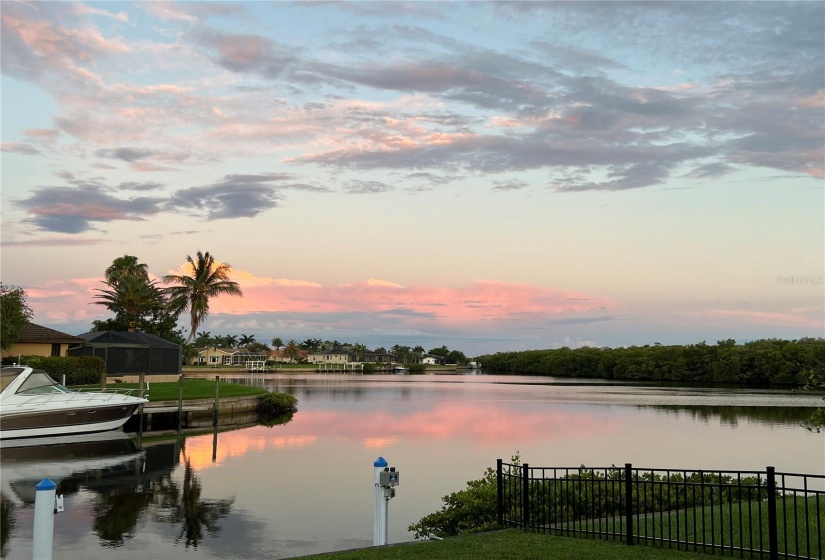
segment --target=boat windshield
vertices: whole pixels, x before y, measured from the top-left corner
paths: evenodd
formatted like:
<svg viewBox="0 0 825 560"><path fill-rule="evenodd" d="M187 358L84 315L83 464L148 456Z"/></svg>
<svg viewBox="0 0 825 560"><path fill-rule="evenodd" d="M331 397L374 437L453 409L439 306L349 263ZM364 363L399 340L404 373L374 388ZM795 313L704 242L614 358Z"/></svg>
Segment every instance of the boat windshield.
<svg viewBox="0 0 825 560"><path fill-rule="evenodd" d="M33 371L23 383L17 393L27 395L57 393L70 393L73 392L58 383L46 373L42 371Z"/></svg>

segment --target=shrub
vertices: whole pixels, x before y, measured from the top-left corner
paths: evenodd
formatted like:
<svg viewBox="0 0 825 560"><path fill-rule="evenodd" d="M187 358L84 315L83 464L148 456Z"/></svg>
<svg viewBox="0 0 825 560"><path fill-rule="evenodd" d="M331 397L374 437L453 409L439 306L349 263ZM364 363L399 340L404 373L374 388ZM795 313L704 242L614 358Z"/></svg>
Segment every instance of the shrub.
<svg viewBox="0 0 825 560"><path fill-rule="evenodd" d="M364 363L363 366L362 372L365 374L371 374L375 372L375 364L371 363Z"/></svg>
<svg viewBox="0 0 825 560"><path fill-rule="evenodd" d="M290 394L273 392L263 395L259 398L259 402L257 406L257 412L264 420L283 415L297 410L297 399Z"/></svg>
<svg viewBox="0 0 825 560"><path fill-rule="evenodd" d="M425 372L426 368L426 364L420 363L414 363L408 365L409 372L412 373L420 374Z"/></svg>
<svg viewBox="0 0 825 560"><path fill-rule="evenodd" d="M51 356L22 356L21 363L44 371L59 382L66 376L66 385L88 385L99 384L105 371L105 364L102 358L91 356L69 356L65 357Z"/></svg>

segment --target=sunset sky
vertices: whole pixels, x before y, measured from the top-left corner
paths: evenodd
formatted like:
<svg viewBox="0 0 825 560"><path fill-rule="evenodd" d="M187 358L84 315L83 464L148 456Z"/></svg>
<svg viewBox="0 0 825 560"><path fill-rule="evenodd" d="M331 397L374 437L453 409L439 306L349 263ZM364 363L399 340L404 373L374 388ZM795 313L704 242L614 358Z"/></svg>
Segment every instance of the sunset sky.
<svg viewBox="0 0 825 560"><path fill-rule="evenodd" d="M204 329L214 334L254 334L259 341L317 338L389 347L395 344L458 349L470 355L519 349L786 338L825 335L825 2L373 2L1 2L2 283L25 287L37 323L78 335L109 312L91 303L107 265L122 254L136 255L156 278L180 270L187 256L203 250L231 265L245 297L214 300Z"/></svg>

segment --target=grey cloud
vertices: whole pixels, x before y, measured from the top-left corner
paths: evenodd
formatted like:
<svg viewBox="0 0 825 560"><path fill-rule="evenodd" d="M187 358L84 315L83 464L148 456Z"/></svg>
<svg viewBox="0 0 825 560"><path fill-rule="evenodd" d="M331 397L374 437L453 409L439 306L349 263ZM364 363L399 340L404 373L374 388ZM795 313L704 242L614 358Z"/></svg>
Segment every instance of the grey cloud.
<svg viewBox="0 0 825 560"><path fill-rule="evenodd" d="M109 222L119 220L142 221L148 216L159 213L164 199L141 197L122 199L110 195L109 190L95 185L73 187L59 187L49 186L36 188L28 198L18 200L13 204L33 215L27 220L43 230L75 234L94 229L93 222Z"/></svg>
<svg viewBox="0 0 825 560"><path fill-rule="evenodd" d="M406 175L405 178L410 179L417 179L424 180L432 184L436 185L445 184L451 182L454 178L448 177L435 175L431 173L422 172L419 172Z"/></svg>
<svg viewBox="0 0 825 560"><path fill-rule="evenodd" d="M689 178L698 179L709 179L721 177L735 171L734 167L721 162L716 162L700 165L684 175Z"/></svg>
<svg viewBox="0 0 825 560"><path fill-rule="evenodd" d="M27 144L15 142L9 142L0 144L0 151L4 152L17 153L28 155L43 155L40 151L33 147Z"/></svg>
<svg viewBox="0 0 825 560"><path fill-rule="evenodd" d="M297 190L309 192L325 193L332 192L332 190L326 187L300 183L286 183L288 184L278 185L279 190Z"/></svg>
<svg viewBox="0 0 825 560"><path fill-rule="evenodd" d="M282 197L270 186L254 181L250 182L236 181L227 178L218 184L179 190L173 194L166 208L177 210L183 209L197 211L198 214L205 214L210 219L225 219L245 217L250 218L277 206Z"/></svg>
<svg viewBox="0 0 825 560"><path fill-rule="evenodd" d="M266 78L278 78L288 66L297 62L297 57L292 50L268 38L256 35L241 35L225 34L207 27L201 27L194 31L193 36L198 43L208 49L215 62L219 65L233 72L250 72L258 74Z"/></svg>
<svg viewBox="0 0 825 560"><path fill-rule="evenodd" d="M373 194L386 192L395 190L390 186L378 181L349 181L344 189L347 194Z"/></svg>
<svg viewBox="0 0 825 560"><path fill-rule="evenodd" d="M636 164L625 168L614 170L607 176L616 178L612 180L599 183L593 182L560 185L556 188L557 192L607 191L634 189L659 184L665 181L673 164L666 162L651 162Z"/></svg>
<svg viewBox="0 0 825 560"><path fill-rule="evenodd" d="M155 182L136 182L133 181L129 182L123 182L119 184L118 188L125 190L142 191L146 191L157 190L163 188L162 184Z"/></svg>
<svg viewBox="0 0 825 560"><path fill-rule="evenodd" d="M158 151L144 149L123 147L123 148L97 150L95 153L98 157L102 157L110 159L116 159L131 163L137 161L152 157L158 154Z"/></svg>
<svg viewBox="0 0 825 560"><path fill-rule="evenodd" d="M518 180L512 179L514 180L499 181L495 181L495 185L497 185L490 190L497 191L505 191L520 190L525 188L530 185L526 181Z"/></svg>

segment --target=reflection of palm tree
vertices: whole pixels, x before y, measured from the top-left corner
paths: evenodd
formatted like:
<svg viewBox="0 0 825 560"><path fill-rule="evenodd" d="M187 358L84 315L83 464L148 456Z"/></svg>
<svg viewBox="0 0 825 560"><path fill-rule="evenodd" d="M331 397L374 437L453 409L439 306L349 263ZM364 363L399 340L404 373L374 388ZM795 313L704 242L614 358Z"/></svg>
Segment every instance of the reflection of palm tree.
<svg viewBox="0 0 825 560"><path fill-rule="evenodd" d="M123 544L125 537L134 537L136 524L140 515L151 501L151 494L144 491L138 486L104 493L94 507L95 518L93 524L93 529L100 539L110 545L119 546Z"/></svg>
<svg viewBox="0 0 825 560"><path fill-rule="evenodd" d="M176 543L185 538L185 547L192 546L195 550L204 537L204 530L210 536L216 536L220 529L217 522L230 513L234 499L220 500L205 500L201 497L202 487L187 457L185 463L183 486L183 490L170 479L165 479L159 487L160 505L159 518L164 521L182 525Z"/></svg>
<svg viewBox="0 0 825 560"><path fill-rule="evenodd" d="M8 541L16 524L16 521L14 515L14 506L9 500L0 498L0 556L6 559L8 552L7 547Z"/></svg>

